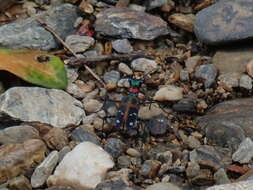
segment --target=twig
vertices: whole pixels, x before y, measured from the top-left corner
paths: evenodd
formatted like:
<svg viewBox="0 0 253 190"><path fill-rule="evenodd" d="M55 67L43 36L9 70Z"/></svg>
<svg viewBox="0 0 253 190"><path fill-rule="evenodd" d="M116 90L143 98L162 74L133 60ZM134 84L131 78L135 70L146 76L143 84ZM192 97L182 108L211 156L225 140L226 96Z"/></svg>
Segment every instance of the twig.
<svg viewBox="0 0 253 190"><path fill-rule="evenodd" d="M54 35L61 43L64 47L68 50L78 59L78 55L68 46L56 32L49 26L45 23L38 19L37 18L37 22L41 24L44 28ZM93 76L95 78L106 88L106 85L98 75L92 71L92 69L85 64L83 64L83 65L88 72L90 72Z"/></svg>
<svg viewBox="0 0 253 190"><path fill-rule="evenodd" d="M91 63L105 61L115 60L124 61L130 61L136 58L142 57L151 58L151 56L149 56L146 54L142 52L132 52L134 53L124 54L117 54L101 55L93 57L90 57L78 58L75 60L70 62L69 65L76 66L80 66Z"/></svg>

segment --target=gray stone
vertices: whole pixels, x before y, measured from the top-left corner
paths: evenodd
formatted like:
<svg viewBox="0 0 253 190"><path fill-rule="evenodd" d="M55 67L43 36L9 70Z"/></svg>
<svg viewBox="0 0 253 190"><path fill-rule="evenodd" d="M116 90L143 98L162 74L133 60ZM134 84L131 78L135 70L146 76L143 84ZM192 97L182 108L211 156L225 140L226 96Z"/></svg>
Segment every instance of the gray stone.
<svg viewBox="0 0 253 190"><path fill-rule="evenodd" d="M173 154L169 151L164 151L166 152L159 153L156 155L156 159L161 162L164 163L171 165L173 160Z"/></svg>
<svg viewBox="0 0 253 190"><path fill-rule="evenodd" d="M116 40L112 42L112 46L114 50L115 50L119 53L129 53L133 51L133 48L130 43L127 39L118 39L120 40Z"/></svg>
<svg viewBox="0 0 253 190"><path fill-rule="evenodd" d="M157 175L160 168L161 164L159 161L155 160L146 160L143 164L140 170L139 169L139 174L145 177L152 178L156 176Z"/></svg>
<svg viewBox="0 0 253 190"><path fill-rule="evenodd" d="M168 128L171 123L165 116L161 115L158 116L153 118L149 120L148 125L147 123L147 127L148 127L151 134L152 135L164 135L166 133Z"/></svg>
<svg viewBox="0 0 253 190"><path fill-rule="evenodd" d="M162 5L167 4L167 0L148 0L146 4L147 4L147 10L151 10L155 8L161 7Z"/></svg>
<svg viewBox="0 0 253 190"><path fill-rule="evenodd" d="M21 126L17 126L9 127L3 130L0 130L0 144L13 144L22 143L26 141L26 140L33 139L40 139L39 133L34 127L27 125L19 125Z"/></svg>
<svg viewBox="0 0 253 190"><path fill-rule="evenodd" d="M140 58L136 59L131 62L131 67L134 69L132 70L144 72L146 74L150 73L155 72L158 66L156 62L153 60L145 58Z"/></svg>
<svg viewBox="0 0 253 190"><path fill-rule="evenodd" d="M207 190L252 190L253 185L253 181L251 180L247 181L242 181L234 183L222 185L213 186L206 189Z"/></svg>
<svg viewBox="0 0 253 190"><path fill-rule="evenodd" d="M189 162L187 167L186 170L186 174L188 178L192 178L198 175L198 174L200 170L200 168L199 164L198 164L194 162Z"/></svg>
<svg viewBox="0 0 253 190"><path fill-rule="evenodd" d="M240 73L235 72L231 73L233 72L229 73L226 73L222 74L218 77L219 83L224 89L228 90L232 90L232 88L239 87Z"/></svg>
<svg viewBox="0 0 253 190"><path fill-rule="evenodd" d="M129 67L128 65L124 63L120 63L118 66L118 70L127 75L132 75L133 73L133 72Z"/></svg>
<svg viewBox="0 0 253 190"><path fill-rule="evenodd" d="M204 82L205 88L209 88L210 87L214 84L217 74L218 71L217 71L216 67L212 64L204 64L206 65L202 65L196 68L195 75L196 78L204 80Z"/></svg>
<svg viewBox="0 0 253 190"><path fill-rule="evenodd" d="M0 116L1 120L6 119L24 121L30 122L37 121L42 123L46 123L56 127L62 128L67 126L71 124L78 125L81 121L85 113L82 108L82 102L78 101L62 90L54 89L48 89L36 87L15 87L10 89L0 96Z"/></svg>
<svg viewBox="0 0 253 190"><path fill-rule="evenodd" d="M141 155L141 153L136 149L132 148L128 148L126 152L127 154L133 157L140 157Z"/></svg>
<svg viewBox="0 0 253 190"><path fill-rule="evenodd" d="M51 27L64 39L68 35L74 33L74 29L73 25L75 21L78 16L77 9L75 6L68 4L63 4L48 10L47 12L33 16L33 17L26 19L20 22L16 22L8 24L2 25L0 28L1 37L0 35L0 48L22 49L26 48L33 49L49 50L58 47L58 42L51 33L44 29L41 25L36 22L36 19L40 19Z"/></svg>
<svg viewBox="0 0 253 190"><path fill-rule="evenodd" d="M118 87L122 87L129 88L130 86L130 84L129 79L120 79L117 84Z"/></svg>
<svg viewBox="0 0 253 190"><path fill-rule="evenodd" d="M32 175L31 180L31 184L33 188L37 188L42 186L46 181L48 178L52 173L57 164L59 159L59 155L58 151L52 151L38 167L36 167L36 168Z"/></svg>
<svg viewBox="0 0 253 190"><path fill-rule="evenodd" d="M198 101L196 99L190 98L185 98L181 100L173 105L173 110L174 110L181 113L196 113L197 111L197 109L196 109Z"/></svg>
<svg viewBox="0 0 253 190"><path fill-rule="evenodd" d="M106 84L115 84L115 86L120 78L120 73L117 71L113 70L109 72L106 72L103 77L104 80Z"/></svg>
<svg viewBox="0 0 253 190"><path fill-rule="evenodd" d="M220 103L215 106L204 116L197 118L198 125L202 128L200 129L206 134L207 142L211 144L214 144L225 147L228 147L235 151L243 140L247 137L253 138L253 128L252 130L253 121L252 117L253 111L252 107L253 105L253 98L245 98L243 99L237 99Z"/></svg>
<svg viewBox="0 0 253 190"><path fill-rule="evenodd" d="M182 189L177 186L171 183L156 183L152 185L151 185L146 188L146 190L180 190Z"/></svg>
<svg viewBox="0 0 253 190"><path fill-rule="evenodd" d="M96 186L95 190L134 190L128 186L128 184L122 180L118 180L114 181L113 180L111 181L105 181L100 183Z"/></svg>
<svg viewBox="0 0 253 190"><path fill-rule="evenodd" d="M219 71L219 73L223 74L224 73L231 73L236 72L241 73L245 72L246 68L246 64L252 59L253 59L253 48L251 47L246 47L242 48L233 48L221 50L217 51L214 56L212 62L213 60L213 63Z"/></svg>
<svg viewBox="0 0 253 190"><path fill-rule="evenodd" d="M127 168L131 165L131 161L129 156L119 156L117 160L118 166L121 168Z"/></svg>
<svg viewBox="0 0 253 190"><path fill-rule="evenodd" d="M85 97L86 96L86 92L84 90L74 83L68 83L68 85L66 89L67 92L72 95L76 98L80 98L80 99Z"/></svg>
<svg viewBox="0 0 253 190"><path fill-rule="evenodd" d="M251 90L252 88L252 78L249 76L245 74L243 74L240 78L239 82L239 86L248 90Z"/></svg>
<svg viewBox="0 0 253 190"><path fill-rule="evenodd" d="M90 47L94 45L95 41L92 37L86 36L74 35L70 35L66 37L65 43L76 53L84 52L85 51L90 48Z"/></svg>
<svg viewBox="0 0 253 190"><path fill-rule="evenodd" d="M152 40L159 36L168 34L168 27L165 21L158 17L153 16L144 12L135 11L125 8L109 8L101 12L97 15L97 19L95 23L95 30L99 33L105 35L123 38L131 38L145 40Z"/></svg>
<svg viewBox="0 0 253 190"><path fill-rule="evenodd" d="M189 81L190 77L189 76L189 72L185 70L181 70L180 73L180 80L183 81Z"/></svg>
<svg viewBox="0 0 253 190"><path fill-rule="evenodd" d="M222 184L231 183L231 182L228 177L224 169L222 168L220 168L216 173L215 171L214 178L214 179L216 183L216 185Z"/></svg>
<svg viewBox="0 0 253 190"><path fill-rule="evenodd" d="M123 143L120 139L114 138L109 138L104 146L104 148L113 158L117 158L118 157L124 152L126 148L126 144Z"/></svg>
<svg viewBox="0 0 253 190"><path fill-rule="evenodd" d="M238 162L242 164L249 163L249 162L253 157L253 143L251 139L249 138L247 138L243 140L236 151L232 156L233 161Z"/></svg>
<svg viewBox="0 0 253 190"><path fill-rule="evenodd" d="M100 145L99 139L96 135L89 132L81 127L79 127L75 129L71 134L71 139L78 142L83 142L88 141L98 145Z"/></svg>
<svg viewBox="0 0 253 190"><path fill-rule="evenodd" d="M199 148L201 145L200 141L196 138L193 136L189 136L187 140L187 144L189 148L194 149L195 148Z"/></svg>
<svg viewBox="0 0 253 190"><path fill-rule="evenodd" d="M252 9L253 3L251 0L222 0L215 4L199 12L196 16L195 29L195 33L199 40L205 43L210 44L214 44L227 43L233 41L237 41L252 38L253 27L250 21L253 15Z"/></svg>
<svg viewBox="0 0 253 190"><path fill-rule="evenodd" d="M68 146L66 146L62 148L59 152L59 163L60 163L66 154L71 151L71 148Z"/></svg>

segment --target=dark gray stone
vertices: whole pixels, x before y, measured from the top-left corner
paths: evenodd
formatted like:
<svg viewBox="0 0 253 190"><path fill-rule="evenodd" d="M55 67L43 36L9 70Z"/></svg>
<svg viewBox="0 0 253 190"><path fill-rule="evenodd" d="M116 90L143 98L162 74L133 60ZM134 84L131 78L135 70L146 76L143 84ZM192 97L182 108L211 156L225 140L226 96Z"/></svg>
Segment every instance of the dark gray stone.
<svg viewBox="0 0 253 190"><path fill-rule="evenodd" d="M22 21L3 25L0 28L0 48L21 49L27 48L32 49L49 50L58 47L58 42L53 35L36 22L36 19L40 19L51 27L52 27L64 40L66 36L74 33L74 29L73 25L78 16L77 8L75 6L68 4L63 4L48 10L47 12L33 16L33 17L26 19Z"/></svg>
<svg viewBox="0 0 253 190"><path fill-rule="evenodd" d="M146 13L132 10L125 8L109 8L101 12L97 15L97 19L95 23L95 30L99 33L105 35L122 38L131 38L145 40L152 40L160 36L168 34L168 30L167 23L160 18Z"/></svg>
<svg viewBox="0 0 253 190"><path fill-rule="evenodd" d="M117 160L118 164L119 167L122 168L127 168L131 165L131 161L129 156L119 156Z"/></svg>
<svg viewBox="0 0 253 190"><path fill-rule="evenodd" d="M207 141L211 144L215 144L224 147L228 147L234 152L238 147L241 142L247 137L253 138L253 116L252 118L253 112L253 98L245 98L243 99L237 99L229 101L224 102L216 105L204 116L198 118L197 121L202 130L206 135Z"/></svg>
<svg viewBox="0 0 253 190"><path fill-rule="evenodd" d="M159 161L155 160L146 160L143 164L139 172L140 174L141 175L145 177L152 178L156 176L160 168L161 164Z"/></svg>
<svg viewBox="0 0 253 190"><path fill-rule="evenodd" d="M18 121L23 121L30 122L37 121L42 123L46 123L56 127L62 128L67 126L71 124L78 125L81 121L85 113L82 108L82 103L71 96L63 90L52 89L48 89L36 87L15 87L10 89L0 96L0 118L3 124L4 120Z"/></svg>
<svg viewBox="0 0 253 190"><path fill-rule="evenodd" d="M181 100L173 105L173 110L174 110L181 113L197 113L197 109L196 108L198 101L196 99L190 98L185 98Z"/></svg>
<svg viewBox="0 0 253 190"><path fill-rule="evenodd" d="M204 64L206 65L202 65L196 68L195 75L195 77L199 79L204 80L205 89L206 88L208 88L212 86L215 81L216 77L218 73L217 69L216 68L213 64Z"/></svg>
<svg viewBox="0 0 253 190"><path fill-rule="evenodd" d="M120 40L116 40L112 42L112 45L113 49L120 53L129 53L133 51L133 48L130 43L127 39L118 39Z"/></svg>
<svg viewBox="0 0 253 190"><path fill-rule="evenodd" d="M253 4L252 0L222 0L211 6L199 12L196 17L195 28L195 33L199 40L203 41L205 43L210 44L214 44L227 43L233 41L237 41L247 39L253 37L253 26L251 21L253 14L252 8Z"/></svg>
<svg viewBox="0 0 253 190"><path fill-rule="evenodd" d="M104 148L113 158L117 158L118 157L125 151L126 147L126 146L120 139L114 138L109 138L104 146Z"/></svg>
<svg viewBox="0 0 253 190"><path fill-rule="evenodd" d="M164 135L166 133L168 128L171 123L165 116L161 115L158 116L153 118L149 120L147 127L148 127L151 134L152 135Z"/></svg>
<svg viewBox="0 0 253 190"><path fill-rule="evenodd" d="M75 141L80 142L88 141L98 145L100 145L100 142L98 137L91 133L81 127L79 127L75 129L71 134L71 139Z"/></svg>
<svg viewBox="0 0 253 190"><path fill-rule="evenodd" d="M105 82L105 83L110 84L115 84L115 86L120 78L120 73L118 71L114 70L113 70L109 72L107 72L105 73L103 77L103 78Z"/></svg>

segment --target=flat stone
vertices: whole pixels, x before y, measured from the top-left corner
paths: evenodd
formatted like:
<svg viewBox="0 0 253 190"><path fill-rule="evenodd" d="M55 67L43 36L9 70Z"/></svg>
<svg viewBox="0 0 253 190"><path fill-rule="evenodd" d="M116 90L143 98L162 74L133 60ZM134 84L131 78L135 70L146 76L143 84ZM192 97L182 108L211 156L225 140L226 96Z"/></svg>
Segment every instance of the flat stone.
<svg viewBox="0 0 253 190"><path fill-rule="evenodd" d="M244 47L240 48L232 48L228 49L220 50L216 52L213 58L213 63L219 71L221 74L226 73L236 72L241 73L245 72L247 63L252 59L253 59L253 48L251 47Z"/></svg>
<svg viewBox="0 0 253 190"><path fill-rule="evenodd" d="M171 124L171 123L165 116L161 115L160 115L156 117L154 117L151 119L149 121L147 125L147 127L148 127L151 134L152 135L164 135L167 131L167 130Z"/></svg>
<svg viewBox="0 0 253 190"><path fill-rule="evenodd" d="M180 190L182 189L177 186L171 183L156 183L152 185L151 185L146 188L146 190Z"/></svg>
<svg viewBox="0 0 253 190"><path fill-rule="evenodd" d="M9 127L3 130L0 130L0 144L11 144L22 143L26 141L26 140L33 139L40 139L39 133L34 127L27 125L19 125L21 126L17 126Z"/></svg>
<svg viewBox="0 0 253 190"><path fill-rule="evenodd" d="M45 159L34 171L31 178L31 184L33 188L37 188L42 186L46 181L53 171L57 164L59 159L59 155L58 151L52 151Z"/></svg>
<svg viewBox="0 0 253 190"><path fill-rule="evenodd" d="M31 168L35 163L39 163L43 161L46 150L46 147L43 141L36 139L31 139L33 140L28 140L26 141L22 144L16 144L4 145L0 147L0 183L6 182L7 180L17 176L22 173Z"/></svg>
<svg viewBox="0 0 253 190"><path fill-rule="evenodd" d="M177 101L182 99L183 97L183 90L182 88L171 85L167 85L162 87L155 93L155 95L153 99L157 101Z"/></svg>
<svg viewBox="0 0 253 190"><path fill-rule="evenodd" d="M171 15L170 15L168 19L169 22L175 25L184 30L189 32L193 32L195 19L195 15L191 14L183 14L179 13L175 13Z"/></svg>
<svg viewBox="0 0 253 190"><path fill-rule="evenodd" d="M76 53L84 52L92 46L93 46L95 42L94 38L93 38L89 36L72 35L70 35L66 37L65 43Z"/></svg>
<svg viewBox="0 0 253 190"><path fill-rule="evenodd" d="M137 150L133 148L128 148L126 152L127 154L133 157L140 157L141 155L141 153Z"/></svg>
<svg viewBox="0 0 253 190"><path fill-rule="evenodd" d="M68 85L66 89L66 91L74 97L80 99L84 98L86 96L86 92L76 84L74 83L68 83Z"/></svg>
<svg viewBox="0 0 253 190"><path fill-rule="evenodd" d="M65 156L61 162L56 168L53 175L48 178L47 182L49 186L59 185L60 186L68 186L76 190L81 190L94 189L102 180L105 176L106 172L114 166L114 162L112 160L111 156L100 147L90 142L84 142L79 144L70 152Z"/></svg>
<svg viewBox="0 0 253 190"><path fill-rule="evenodd" d="M198 101L196 99L190 98L185 98L183 99L178 102L174 104L173 105L173 110L174 110L181 113L196 113L197 111L197 105Z"/></svg>
<svg viewBox="0 0 253 190"><path fill-rule="evenodd" d="M252 10L253 2L250 0L223 0L225 1L220 1L210 6L209 7L198 12L196 16L195 29L195 33L199 40L205 43L210 44L217 44L226 43L234 41L238 41L246 39L252 38L252 25L250 21L253 15Z"/></svg>
<svg viewBox="0 0 253 190"><path fill-rule="evenodd" d="M247 138L243 140L236 151L232 156L233 161L238 162L242 164L249 163L249 162L253 157L253 143L251 139L249 138Z"/></svg>
<svg viewBox="0 0 253 190"><path fill-rule="evenodd" d="M93 134L86 130L81 127L76 128L73 132L72 130L71 136L71 139L78 142L83 142L88 141L98 145L100 145L100 142L98 137L94 134Z"/></svg>
<svg viewBox="0 0 253 190"><path fill-rule="evenodd" d="M123 38L131 38L145 40L152 40L160 36L168 34L168 30L166 22L159 17L153 16L144 12L136 11L125 8L109 8L101 12L97 15L97 19L95 23L95 30L99 33L105 35Z"/></svg>
<svg viewBox="0 0 253 190"><path fill-rule="evenodd" d="M92 113L96 112L100 110L101 110L101 109L103 105L104 104L95 99L84 99L83 102L83 104L85 111Z"/></svg>
<svg viewBox="0 0 253 190"><path fill-rule="evenodd" d="M136 59L131 62L131 67L134 69L132 70L144 72L145 74L149 74L156 71L157 67L158 67L157 63L153 60L145 58L140 58Z"/></svg>
<svg viewBox="0 0 253 190"><path fill-rule="evenodd" d="M46 123L56 127L62 128L67 126L71 124L78 125L81 121L84 114L85 114L82 108L82 103L78 101L62 90L54 89L48 89L36 87L15 87L8 90L0 96L0 119L6 119L24 121L30 122L37 121L42 123Z"/></svg>
<svg viewBox="0 0 253 190"><path fill-rule="evenodd" d="M113 158L117 158L118 157L124 152L126 148L126 144L121 141L120 139L114 138L109 138L104 146L104 148Z"/></svg>
<svg viewBox="0 0 253 190"><path fill-rule="evenodd" d="M128 65L124 63L120 63L118 66L118 70L127 75L132 75L133 73L133 72L129 67Z"/></svg>
<svg viewBox="0 0 253 190"><path fill-rule="evenodd" d="M49 50L55 48L57 48L59 43L52 34L45 29L39 24L35 20L39 18L48 25L61 36L64 40L66 36L74 33L74 29L73 25L78 16L77 9L75 6L68 4L61 4L63 5L56 6L41 14L36 15L21 21L3 25L0 28L0 34L1 32L0 41L0 48L21 49L27 48L32 49Z"/></svg>
<svg viewBox="0 0 253 190"><path fill-rule="evenodd" d="M114 70L108 72L106 72L103 77L104 80L106 84L114 84L115 84L115 86L120 78L120 73L118 71Z"/></svg>
<svg viewBox="0 0 253 190"><path fill-rule="evenodd" d="M115 50L119 53L131 53L133 50L133 48L130 43L127 39L118 39L120 40L116 40L112 42L112 46L114 50Z"/></svg>
<svg viewBox="0 0 253 190"><path fill-rule="evenodd" d="M8 182L8 187L12 190L12 189L17 190L32 190L32 186L31 186L30 182L25 176L21 175L21 176L16 177L12 179Z"/></svg>
<svg viewBox="0 0 253 190"><path fill-rule="evenodd" d="M217 69L216 69L215 65L211 64L206 64L202 65L196 68L195 74L194 74L196 78L204 80L204 82L205 88L209 88L210 87L214 84L216 77L218 73Z"/></svg>
<svg viewBox="0 0 253 190"><path fill-rule="evenodd" d="M67 145L68 145L68 136L66 132L63 129L59 128L51 128L48 133L43 136L43 139L49 148L53 149L60 150Z"/></svg>
<svg viewBox="0 0 253 190"><path fill-rule="evenodd" d="M198 125L202 128L201 129L206 135L208 143L231 148L234 152L238 148L240 144L246 137L253 138L253 128L252 130L253 121L252 117L253 111L253 98L245 98L243 99L237 99L220 103L215 106L204 116L197 118Z"/></svg>
<svg viewBox="0 0 253 190"><path fill-rule="evenodd" d="M251 180L247 180L249 181L243 181L235 183L228 184L222 185L218 185L207 188L206 190L251 190L253 185L253 181Z"/></svg>

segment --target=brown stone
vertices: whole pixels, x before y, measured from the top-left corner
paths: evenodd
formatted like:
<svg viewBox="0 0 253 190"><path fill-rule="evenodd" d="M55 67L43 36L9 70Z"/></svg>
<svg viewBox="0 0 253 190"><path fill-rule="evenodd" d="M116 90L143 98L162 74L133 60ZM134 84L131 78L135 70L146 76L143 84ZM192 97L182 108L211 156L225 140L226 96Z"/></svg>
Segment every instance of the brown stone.
<svg viewBox="0 0 253 190"><path fill-rule="evenodd" d="M12 190L32 190L32 189L31 185L29 181L25 176L21 175L22 176L16 177L12 179L8 182L8 187Z"/></svg>
<svg viewBox="0 0 253 190"><path fill-rule="evenodd" d="M48 147L52 149L61 150L64 146L68 145L68 138L67 134L63 129L59 128L52 128L43 138L43 139L46 143Z"/></svg>
<svg viewBox="0 0 253 190"><path fill-rule="evenodd" d="M23 173L28 169L43 161L45 157L46 147L43 141L36 139L31 139L33 140L28 140L21 144L16 144L4 145L0 147L0 183L6 182L7 180L17 176L22 173Z"/></svg>
<svg viewBox="0 0 253 190"><path fill-rule="evenodd" d="M193 178L190 180L192 184L203 186L204 185L213 185L215 182L211 171L206 169L201 169L198 174L198 175Z"/></svg>
<svg viewBox="0 0 253 190"><path fill-rule="evenodd" d="M179 13L175 13L175 14L170 15L168 19L170 23L171 23L179 27L180 28L189 32L193 32L193 27L195 19L195 16L192 14L187 14L187 15Z"/></svg>

